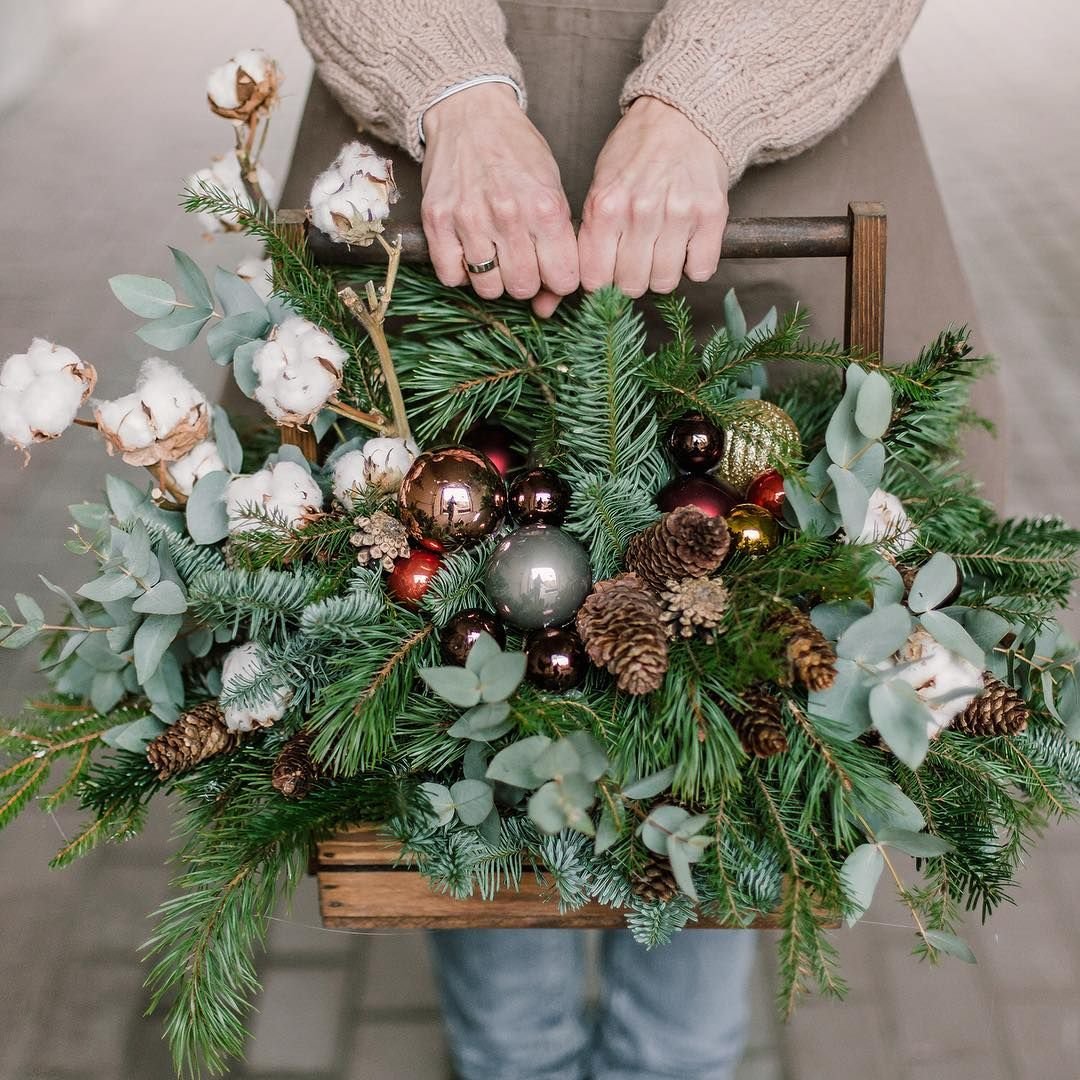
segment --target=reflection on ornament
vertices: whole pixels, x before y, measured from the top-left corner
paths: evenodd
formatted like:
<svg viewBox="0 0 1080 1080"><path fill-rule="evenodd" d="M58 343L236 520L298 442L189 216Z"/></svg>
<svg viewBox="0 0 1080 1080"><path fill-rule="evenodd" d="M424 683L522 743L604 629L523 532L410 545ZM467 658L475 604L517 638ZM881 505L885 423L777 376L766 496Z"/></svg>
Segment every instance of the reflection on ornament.
<svg viewBox="0 0 1080 1080"><path fill-rule="evenodd" d="M537 632L530 637L526 650L527 663L526 676L529 682L541 689L554 692L565 692L579 685L584 679L589 663L584 647L576 631L569 627L550 627Z"/></svg>
<svg viewBox="0 0 1080 1080"><path fill-rule="evenodd" d="M740 402L738 412L727 428L723 454L713 475L743 494L756 477L786 460L801 455L801 444L798 430L789 415L778 406L770 402L750 399Z"/></svg>
<svg viewBox="0 0 1080 1080"><path fill-rule="evenodd" d="M509 489L509 509L515 520L521 524L545 523L552 525L560 525L566 516L571 493L568 484L552 470L545 468L534 468L523 473L514 480Z"/></svg>
<svg viewBox="0 0 1080 1080"><path fill-rule="evenodd" d="M476 608L470 608L460 612L449 621L440 633L441 656L447 665L464 666L469 652L481 633L487 633L503 648L506 642L505 629L500 619L495 614Z"/></svg>
<svg viewBox="0 0 1080 1080"><path fill-rule="evenodd" d="M417 458L403 480L399 493L400 516L412 540L436 551L456 548L483 538L495 530L504 518L506 495L503 480L489 461L479 453L464 447L450 447L422 454Z"/></svg>
<svg viewBox="0 0 1080 1080"><path fill-rule="evenodd" d="M778 519L782 519L786 495L784 489L784 478L776 469L770 469L756 477L750 485L747 491L747 501L761 507Z"/></svg>
<svg viewBox="0 0 1080 1080"><path fill-rule="evenodd" d="M768 511L757 505L746 503L736 506L726 517L727 525L734 542L733 550L754 557L762 556L775 548L779 540L780 529L776 520Z"/></svg>
<svg viewBox="0 0 1080 1080"><path fill-rule="evenodd" d="M421 599L441 565L441 559L439 555L429 550L415 549L408 557L397 560L393 569L387 579L387 587L391 596L400 603L413 610L417 610Z"/></svg>
<svg viewBox="0 0 1080 1080"><path fill-rule="evenodd" d="M496 548L488 565L486 583L488 596L496 610L507 622L524 629L537 629L566 622L573 617L591 588L591 570L587 552L576 540L555 526L535 524L524 526L503 539Z"/></svg>
<svg viewBox="0 0 1080 1080"><path fill-rule="evenodd" d="M657 496L656 502L660 509L668 513L680 507L692 505L710 517L726 516L735 501L725 488L709 477L690 475L685 475L677 478L664 487Z"/></svg>
<svg viewBox="0 0 1080 1080"><path fill-rule="evenodd" d="M513 448L514 434L504 426L493 422L481 421L472 426L466 433L462 441L468 447L480 453L489 459L501 476L505 478L508 474L524 464L524 456Z"/></svg>
<svg viewBox="0 0 1080 1080"><path fill-rule="evenodd" d="M668 433L667 444L669 452L678 467L689 473L704 473L720 461L724 446L724 432L700 413L689 412L674 423Z"/></svg>

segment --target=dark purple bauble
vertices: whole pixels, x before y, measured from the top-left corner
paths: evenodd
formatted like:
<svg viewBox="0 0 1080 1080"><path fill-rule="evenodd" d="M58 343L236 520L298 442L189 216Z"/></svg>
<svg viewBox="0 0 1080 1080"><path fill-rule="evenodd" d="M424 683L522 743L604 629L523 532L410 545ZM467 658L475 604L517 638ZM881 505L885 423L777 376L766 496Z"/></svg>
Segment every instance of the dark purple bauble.
<svg viewBox="0 0 1080 1080"><path fill-rule="evenodd" d="M710 517L726 516L734 504L734 499L724 487L708 477L691 475L685 475L677 478L660 491L656 500L658 506L665 512L670 512L682 506L694 506Z"/></svg>
<svg viewBox="0 0 1080 1080"><path fill-rule="evenodd" d="M543 523L556 526L562 524L567 512L571 493L569 485L552 470L540 467L531 469L517 476L510 486L508 503L511 514L519 524Z"/></svg>
<svg viewBox="0 0 1080 1080"><path fill-rule="evenodd" d="M482 633L487 633L503 648L506 642L506 633L502 622L496 614L479 609L473 608L461 611L450 620L440 633L440 644L442 657L448 665L464 666L470 650Z"/></svg>
<svg viewBox="0 0 1080 1080"><path fill-rule="evenodd" d="M716 466L722 457L724 446L724 431L699 413L689 412L674 423L668 432L667 445L672 458L679 467L688 473L704 473Z"/></svg>
<svg viewBox="0 0 1080 1080"><path fill-rule="evenodd" d="M513 447L515 435L503 425L487 421L480 421L473 425L466 433L462 439L464 445L482 454L490 460L504 480L509 473L525 464L524 456Z"/></svg>
<svg viewBox="0 0 1080 1080"><path fill-rule="evenodd" d="M571 627L550 627L531 634L526 649L527 664L526 677L529 682L541 689L553 692L565 692L579 685L585 677L589 663L584 647L577 633Z"/></svg>

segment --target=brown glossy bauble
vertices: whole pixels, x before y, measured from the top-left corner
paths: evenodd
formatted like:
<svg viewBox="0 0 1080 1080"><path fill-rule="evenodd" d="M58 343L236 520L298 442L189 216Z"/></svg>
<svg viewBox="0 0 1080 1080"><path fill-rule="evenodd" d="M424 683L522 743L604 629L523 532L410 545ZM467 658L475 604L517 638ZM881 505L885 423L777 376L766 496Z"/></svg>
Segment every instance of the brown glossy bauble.
<svg viewBox="0 0 1080 1080"><path fill-rule="evenodd" d="M726 521L733 540L732 550L754 557L765 555L776 547L780 536L780 528L775 518L766 510L754 504L745 503L737 506L726 516Z"/></svg>
<svg viewBox="0 0 1080 1080"><path fill-rule="evenodd" d="M397 560L387 580L387 587L391 596L400 603L413 610L418 609L420 600L430 585L433 578L440 568L443 561L437 553L423 549L414 549L408 557Z"/></svg>
<svg viewBox="0 0 1080 1080"><path fill-rule="evenodd" d="M514 519L521 524L543 523L556 526L562 524L568 509L571 492L568 484L552 470L545 468L533 468L516 477L509 487L509 510Z"/></svg>
<svg viewBox="0 0 1080 1080"><path fill-rule="evenodd" d="M514 436L512 432L501 424L482 421L473 425L466 433L462 441L468 447L477 451L487 457L504 479L512 471L525 464L524 456L513 448Z"/></svg>
<svg viewBox="0 0 1080 1080"><path fill-rule="evenodd" d="M472 608L461 611L450 620L440 633L440 645L442 657L447 664L455 666L464 666L471 648L482 633L487 633L503 648L506 642L505 628L497 615L480 609Z"/></svg>
<svg viewBox="0 0 1080 1080"><path fill-rule="evenodd" d="M501 476L483 455L465 447L448 447L418 455L402 482L399 494L400 518L407 529L411 540L435 551L451 550L477 541L491 534L504 519L506 499L505 486Z"/></svg>
<svg viewBox="0 0 1080 1080"><path fill-rule="evenodd" d="M716 481L704 476L686 475L677 478L663 488L657 496L657 505L666 513L684 506L694 506L710 517L726 516L734 501L728 491Z"/></svg>
<svg viewBox="0 0 1080 1080"><path fill-rule="evenodd" d="M530 683L541 689L553 692L565 692L578 686L583 680L590 665L582 643L576 632L568 627L552 627L539 631L530 636L526 649L526 677Z"/></svg>
<svg viewBox="0 0 1080 1080"><path fill-rule="evenodd" d="M761 507L778 519L782 518L786 496L784 488L784 478L776 469L770 469L756 477L747 490L747 501Z"/></svg>
<svg viewBox="0 0 1080 1080"><path fill-rule="evenodd" d="M724 432L700 413L692 412L686 414L674 423L668 433L667 444L670 455L679 468L690 473L703 473L717 465L721 458L724 446Z"/></svg>

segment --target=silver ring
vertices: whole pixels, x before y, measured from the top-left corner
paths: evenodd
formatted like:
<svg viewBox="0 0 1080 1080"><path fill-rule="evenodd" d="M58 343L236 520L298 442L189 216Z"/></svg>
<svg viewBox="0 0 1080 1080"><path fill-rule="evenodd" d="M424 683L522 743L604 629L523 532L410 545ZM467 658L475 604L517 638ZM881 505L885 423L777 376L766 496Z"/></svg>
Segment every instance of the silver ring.
<svg viewBox="0 0 1080 1080"><path fill-rule="evenodd" d="M463 260L467 271L471 274L483 274L497 268L499 264L497 253L489 259L479 263L472 263L467 260Z"/></svg>

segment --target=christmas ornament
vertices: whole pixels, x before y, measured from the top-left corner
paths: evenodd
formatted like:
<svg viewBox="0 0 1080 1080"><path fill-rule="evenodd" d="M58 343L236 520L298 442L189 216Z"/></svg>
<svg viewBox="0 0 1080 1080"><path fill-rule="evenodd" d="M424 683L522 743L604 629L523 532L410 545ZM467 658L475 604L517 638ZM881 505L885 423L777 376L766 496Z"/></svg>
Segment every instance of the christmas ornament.
<svg viewBox="0 0 1080 1080"><path fill-rule="evenodd" d="M578 686L585 677L588 661L582 641L576 632L570 627L548 627L530 636L526 649L527 666L526 677L532 684L544 690L555 692L564 692Z"/></svg>
<svg viewBox="0 0 1080 1080"><path fill-rule="evenodd" d="M741 402L738 413L726 429L723 454L713 475L743 494L755 478L784 460L800 457L801 445L798 431L790 416L778 406L766 401L749 399Z"/></svg>
<svg viewBox="0 0 1080 1080"><path fill-rule="evenodd" d="M418 610L420 600L430 585L432 580L442 565L441 557L435 552L425 549L413 549L409 555L397 561L387 579L387 588L390 595L401 604L413 610Z"/></svg>
<svg viewBox="0 0 1080 1080"><path fill-rule="evenodd" d="M632 537L627 548L626 568L639 576L642 583L660 593L670 584L688 577L704 577L718 569L728 552L730 539L727 525L723 517L711 517L696 508L681 507L666 515L657 522Z"/></svg>
<svg viewBox="0 0 1080 1080"><path fill-rule="evenodd" d="M576 628L594 665L604 668L615 677L618 688L631 695L642 695L658 689L668 668L668 645L660 607L656 599L635 574L627 573L598 583L577 614Z"/></svg>
<svg viewBox="0 0 1080 1080"><path fill-rule="evenodd" d="M780 530L776 519L766 510L754 504L748 503L736 506L727 516L727 525L734 542L734 550L753 557L761 556L774 549L779 540Z"/></svg>
<svg viewBox="0 0 1080 1080"><path fill-rule="evenodd" d="M953 723L952 729L973 736L990 737L1015 735L1025 730L1030 716L1030 711L1020 693L988 672L983 675L983 692L969 703Z"/></svg>
<svg viewBox="0 0 1080 1080"><path fill-rule="evenodd" d="M778 519L782 518L784 504L786 499L783 476L776 469L770 469L756 477L752 482L747 490L746 499L748 503L752 503L766 510Z"/></svg>
<svg viewBox="0 0 1080 1080"><path fill-rule="evenodd" d="M710 517L723 517L728 513L735 501L725 488L709 477L692 475L685 475L676 478L664 487L657 496L656 502L660 509L668 513L682 507L694 507Z"/></svg>
<svg viewBox="0 0 1080 1080"><path fill-rule="evenodd" d="M760 689L752 689L741 694L746 706L745 710L732 714L731 722L747 754L754 757L765 758L784 752L788 749L788 740L782 721L781 704L776 697Z"/></svg>
<svg viewBox="0 0 1080 1080"><path fill-rule="evenodd" d="M505 627L497 615L477 608L463 610L450 619L440 634L440 643L443 660L449 665L464 667L470 650L482 632L486 633L494 639L501 648L505 647L506 639Z"/></svg>
<svg viewBox="0 0 1080 1080"><path fill-rule="evenodd" d="M369 516L358 516L354 522L358 531L350 535L350 543L357 548L357 560L360 565L380 564L385 571L393 572L396 560L408 558L410 551L407 531L402 523L385 511L377 511Z"/></svg>
<svg viewBox="0 0 1080 1080"><path fill-rule="evenodd" d="M642 900L649 903L666 902L672 900L678 893L678 886L668 858L652 853L644 866L632 879L632 888L635 895Z"/></svg>
<svg viewBox="0 0 1080 1080"><path fill-rule="evenodd" d="M197 765L210 758L233 749L239 744L239 736L226 727L224 716L216 701L208 701L193 707L146 746L147 759L156 772L159 780L166 780Z"/></svg>
<svg viewBox="0 0 1080 1080"><path fill-rule="evenodd" d="M312 736L309 732L302 731L288 739L276 757L272 770L272 787L285 797L291 799L303 799L309 792L319 776L318 765L309 754Z"/></svg>
<svg viewBox="0 0 1080 1080"><path fill-rule="evenodd" d="M525 629L535 629L565 623L575 614L588 592L591 584L591 570L588 554L579 542L555 526L536 524L524 526L503 539L496 548L489 563L486 576L487 593L500 616L513 625Z"/></svg>
<svg viewBox="0 0 1080 1080"><path fill-rule="evenodd" d="M453 549L479 540L493 532L502 521L505 511L506 493L502 478L486 457L467 447L450 447L421 454L403 479L399 493L401 518L413 540L434 551Z"/></svg>
<svg viewBox="0 0 1080 1080"><path fill-rule="evenodd" d="M333 163L315 179L309 198L312 224L336 242L364 246L369 245L377 234L383 231L382 221L389 216L391 205L397 201L399 193L394 180L391 160L380 156L373 148L357 140L344 145Z"/></svg>
<svg viewBox="0 0 1080 1080"><path fill-rule="evenodd" d="M482 454L493 464L500 475L504 478L525 463L524 456L513 447L514 434L501 424L486 421L482 421L473 425L466 433L462 441L464 445Z"/></svg>
<svg viewBox="0 0 1080 1080"><path fill-rule="evenodd" d="M714 640L713 632L717 629L728 604L728 592L721 579L688 577L677 583L671 583L667 589L661 593L662 617L669 635L687 638L697 636L711 644Z"/></svg>
<svg viewBox="0 0 1080 1080"><path fill-rule="evenodd" d="M791 677L814 693L828 689L835 683L837 658L834 648L806 614L797 609L792 609L778 617L772 624L785 639L785 653L789 666Z"/></svg>
<svg viewBox="0 0 1080 1080"><path fill-rule="evenodd" d="M688 473L703 473L717 465L721 458L725 441L723 431L699 413L689 412L674 423L668 433L667 444L670 455L678 467Z"/></svg>
<svg viewBox="0 0 1080 1080"><path fill-rule="evenodd" d="M560 525L566 516L571 494L569 485L552 470L545 468L533 468L519 475L509 487L509 509L515 520L521 524L543 523L553 525Z"/></svg>

